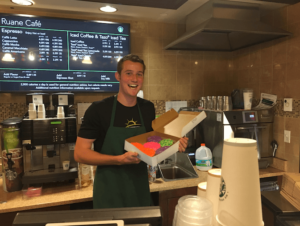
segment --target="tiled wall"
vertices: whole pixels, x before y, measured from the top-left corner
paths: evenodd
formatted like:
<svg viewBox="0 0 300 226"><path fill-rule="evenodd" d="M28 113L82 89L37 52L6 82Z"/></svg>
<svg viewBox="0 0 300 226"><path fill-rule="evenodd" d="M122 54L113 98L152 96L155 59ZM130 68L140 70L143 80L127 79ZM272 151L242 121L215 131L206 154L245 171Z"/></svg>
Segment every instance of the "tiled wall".
<svg viewBox="0 0 300 226"><path fill-rule="evenodd" d="M300 98L300 77L298 73L300 66L300 3L276 11L264 16L263 20L270 24L287 30L293 33L293 36L246 48L231 53L191 51L166 51L163 47L182 34L185 29L184 25L160 23L147 21L119 20L113 20L118 22L128 22L131 26L131 49L132 53L140 55L145 61L147 68L145 76L144 91L145 98L154 102L157 107L157 114L163 113L165 100L188 100L189 106L196 106L200 97L210 95L229 95L234 88L254 88L254 99L259 99L261 92L277 94L279 102L275 112L274 137L279 142L279 148L277 152L278 157L288 160L288 171L299 172L300 109L298 105ZM26 111L25 100L25 94L0 93L0 121L9 116L22 115L21 111ZM8 13L23 13L59 17L82 19L112 20L103 18L98 15L82 15L66 12L55 12L49 13L7 8L0 11ZM113 94L113 93L75 94L75 102L90 102L102 99ZM295 107L292 113L286 113L281 110L283 97L290 97L294 98ZM291 144L283 143L283 133L284 129L291 131ZM6 112L10 111L11 115Z"/></svg>
<svg viewBox="0 0 300 226"><path fill-rule="evenodd" d="M238 88L249 87L254 89L254 97L259 98L260 93L264 92L278 95L278 104L275 111L274 134L274 139L278 141L279 147L276 156L288 160L288 171L293 172L299 172L299 152L300 148L299 144L300 138L300 110L299 106L300 100L300 16L300 2L298 4L286 7L267 14L261 19L265 22L293 33L293 36L272 41L233 52L230 61L230 70L237 82L236 84ZM294 98L293 105L293 112L283 112L283 98ZM284 143L284 130L291 130L291 143Z"/></svg>

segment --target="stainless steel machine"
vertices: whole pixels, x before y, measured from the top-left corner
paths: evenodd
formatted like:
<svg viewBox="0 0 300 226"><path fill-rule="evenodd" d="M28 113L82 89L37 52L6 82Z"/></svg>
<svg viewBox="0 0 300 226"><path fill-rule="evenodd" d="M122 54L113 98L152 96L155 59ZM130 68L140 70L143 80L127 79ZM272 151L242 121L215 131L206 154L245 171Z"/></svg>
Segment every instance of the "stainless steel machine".
<svg viewBox="0 0 300 226"><path fill-rule="evenodd" d="M207 118L190 132L187 136L189 137L189 142L187 152L194 153L201 143L203 143L209 148L210 148L213 154L213 165L220 168L222 163L223 143L224 139L236 137L255 139L257 142L257 154L260 168L267 168L272 163L273 151L271 144L273 140L273 123L274 117L271 110L241 110L223 111L203 110L207 113ZM196 108L182 108L179 110L199 111L203 111Z"/></svg>
<svg viewBox="0 0 300 226"><path fill-rule="evenodd" d="M76 126L76 117L72 114L68 114L68 107L74 104L68 100L74 101L74 98L69 98L70 94L61 94L58 96L64 100L63 105L59 105L57 100L54 109L46 110L46 118L39 118L31 120L25 115L22 122L21 135L23 149L24 165L24 174L22 180L23 184L29 184L53 182L60 181L71 180L77 178L77 164L74 159L74 149L77 135ZM59 106L63 106L66 110L67 113L64 118L56 117L56 108ZM63 170L62 161L69 161L70 165L69 170ZM41 98L36 98L40 101L46 98L44 96ZM31 98L27 98L30 104ZM46 100L46 108L47 104L50 102Z"/></svg>

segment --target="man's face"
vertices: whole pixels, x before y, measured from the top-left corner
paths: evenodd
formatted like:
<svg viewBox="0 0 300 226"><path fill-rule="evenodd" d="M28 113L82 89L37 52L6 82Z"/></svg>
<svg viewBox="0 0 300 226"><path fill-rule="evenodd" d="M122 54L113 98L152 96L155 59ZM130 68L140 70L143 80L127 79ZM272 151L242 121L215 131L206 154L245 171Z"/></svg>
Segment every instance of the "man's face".
<svg viewBox="0 0 300 226"><path fill-rule="evenodd" d="M142 88L144 76L143 69L143 65L140 63L127 60L123 64L123 68L121 72L121 76L117 71L115 74L116 79L120 82L120 88L119 92L125 96L128 97L136 97L138 92Z"/></svg>

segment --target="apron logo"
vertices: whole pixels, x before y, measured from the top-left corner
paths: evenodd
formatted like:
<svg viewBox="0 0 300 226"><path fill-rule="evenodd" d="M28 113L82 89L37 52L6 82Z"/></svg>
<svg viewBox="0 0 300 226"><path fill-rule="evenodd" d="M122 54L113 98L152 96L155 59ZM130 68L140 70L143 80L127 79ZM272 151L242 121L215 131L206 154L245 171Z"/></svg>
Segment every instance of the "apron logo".
<svg viewBox="0 0 300 226"><path fill-rule="evenodd" d="M130 128L139 127L141 126L141 124L137 124L137 121L132 120L134 119L130 120L127 119L128 122L126 124L126 128Z"/></svg>
<svg viewBox="0 0 300 226"><path fill-rule="evenodd" d="M223 177L221 177L220 189L219 198L220 201L224 201L228 196L228 192L229 193L226 189L226 185L225 181Z"/></svg>

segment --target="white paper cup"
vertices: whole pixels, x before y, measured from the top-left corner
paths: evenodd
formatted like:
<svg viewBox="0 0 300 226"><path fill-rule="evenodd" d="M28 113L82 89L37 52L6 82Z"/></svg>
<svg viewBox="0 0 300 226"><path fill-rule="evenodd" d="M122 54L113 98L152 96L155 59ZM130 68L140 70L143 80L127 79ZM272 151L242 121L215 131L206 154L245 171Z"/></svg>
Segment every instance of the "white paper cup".
<svg viewBox="0 0 300 226"><path fill-rule="evenodd" d="M34 111L32 110L36 111L36 104L34 103L29 103L29 110Z"/></svg>
<svg viewBox="0 0 300 226"><path fill-rule="evenodd" d="M37 110L28 110L29 119L31 120L36 119L37 114L36 111Z"/></svg>
<svg viewBox="0 0 300 226"><path fill-rule="evenodd" d="M213 225L217 224L216 223L216 216L218 212L219 196L220 189L221 175L221 169L211 169L209 170L208 171L207 181L206 198L209 199L213 204Z"/></svg>
<svg viewBox="0 0 300 226"><path fill-rule="evenodd" d="M217 218L220 225L225 226L260 226L264 225L262 219L261 197L260 188L259 171L257 155L257 147L256 140L241 138L229 138L224 141L222 161L222 173Z"/></svg>
<svg viewBox="0 0 300 226"><path fill-rule="evenodd" d="M63 170L69 170L70 161L63 161Z"/></svg>
<svg viewBox="0 0 300 226"><path fill-rule="evenodd" d="M57 116L57 118L64 118L65 116L65 114L63 113L58 113Z"/></svg>
<svg viewBox="0 0 300 226"><path fill-rule="evenodd" d="M63 106L58 106L57 110L57 114L62 113L64 113L64 110Z"/></svg>
<svg viewBox="0 0 300 226"><path fill-rule="evenodd" d="M38 112L45 112L45 108L44 104L39 104L38 107Z"/></svg>
<svg viewBox="0 0 300 226"><path fill-rule="evenodd" d="M207 186L207 182L202 182L198 184L197 195L197 196L206 198L206 192Z"/></svg>
<svg viewBox="0 0 300 226"><path fill-rule="evenodd" d="M43 119L45 118L45 111L38 111L38 118Z"/></svg>
<svg viewBox="0 0 300 226"><path fill-rule="evenodd" d="M251 110L252 106L253 90L249 89L244 89L243 92L244 108L244 110Z"/></svg>

